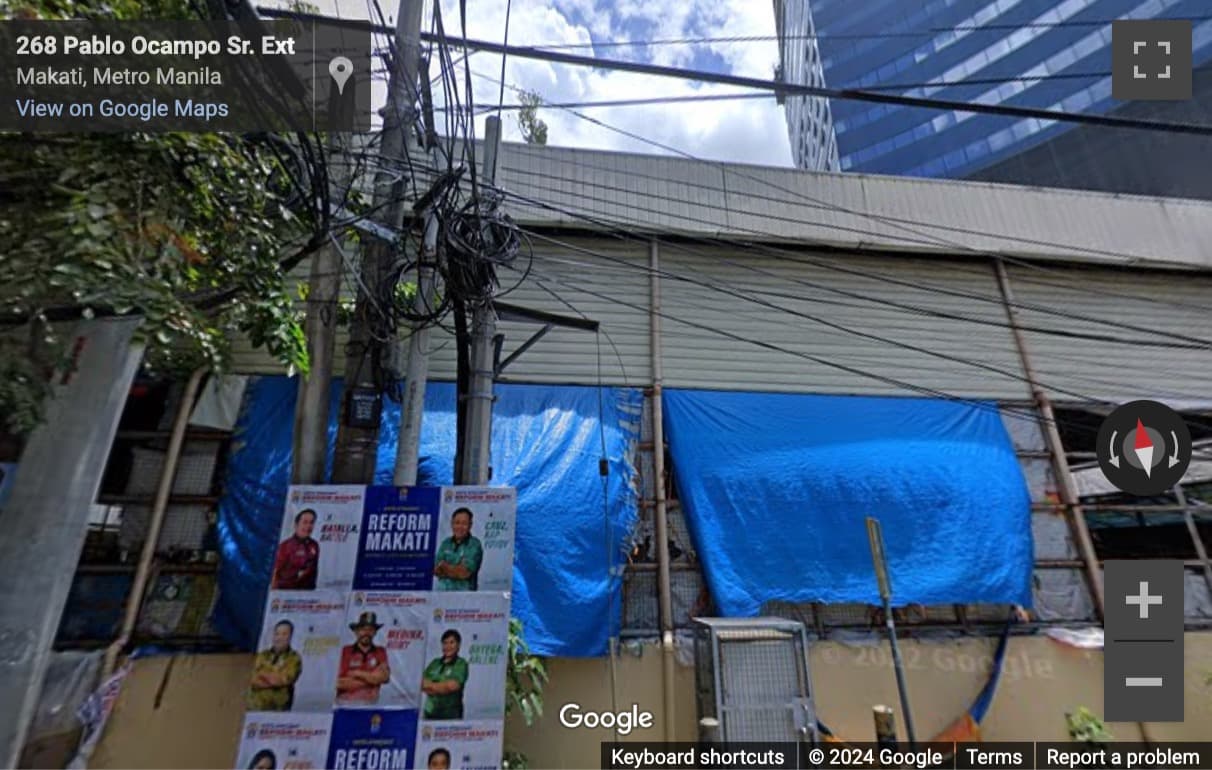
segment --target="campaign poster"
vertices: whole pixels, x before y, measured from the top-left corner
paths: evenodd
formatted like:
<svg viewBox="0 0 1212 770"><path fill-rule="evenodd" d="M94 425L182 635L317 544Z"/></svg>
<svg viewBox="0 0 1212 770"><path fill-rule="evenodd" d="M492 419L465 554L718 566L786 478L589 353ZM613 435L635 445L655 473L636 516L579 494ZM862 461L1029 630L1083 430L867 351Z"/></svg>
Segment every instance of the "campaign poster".
<svg viewBox="0 0 1212 770"><path fill-rule="evenodd" d="M510 591L512 582L516 512L516 489L502 487L444 487L441 511L438 527L433 591L480 591L497 592Z"/></svg>
<svg viewBox="0 0 1212 770"><path fill-rule="evenodd" d="M349 591L356 567L358 542L366 487L354 485L329 486L292 486L289 491L271 581L271 590L305 590L326 589Z"/></svg>
<svg viewBox="0 0 1212 770"><path fill-rule="evenodd" d="M247 697L248 711L331 711L346 607L346 594L333 591L271 591L267 606Z"/></svg>
<svg viewBox="0 0 1212 770"><path fill-rule="evenodd" d="M327 757L329 770L409 770L413 765L413 753L416 739L417 715L416 710L390 709L347 710L339 708L332 716L332 733Z"/></svg>
<svg viewBox="0 0 1212 770"><path fill-rule="evenodd" d="M509 615L509 596L503 593L461 593L431 593L430 598L430 621L427 635L425 664L422 674L422 722L441 720L468 721L504 719L505 673Z"/></svg>
<svg viewBox="0 0 1212 770"><path fill-rule="evenodd" d="M328 748L333 716L331 712L278 714L257 712L246 715L235 770L322 770L327 767Z"/></svg>
<svg viewBox="0 0 1212 770"><path fill-rule="evenodd" d="M441 497L441 487L397 487L377 486L366 488L365 503L353 589L359 591L430 591L433 586L434 552Z"/></svg>
<svg viewBox="0 0 1212 770"><path fill-rule="evenodd" d="M336 680L336 706L344 708L372 708L387 707L416 709L420 707L419 673L424 664L425 636L428 626L428 593L353 592L347 607Z"/></svg>
<svg viewBox="0 0 1212 770"><path fill-rule="evenodd" d="M422 722L418 733L415 770L435 770L443 768L466 770L495 770L499 769L503 746L503 722L498 720L471 722Z"/></svg>

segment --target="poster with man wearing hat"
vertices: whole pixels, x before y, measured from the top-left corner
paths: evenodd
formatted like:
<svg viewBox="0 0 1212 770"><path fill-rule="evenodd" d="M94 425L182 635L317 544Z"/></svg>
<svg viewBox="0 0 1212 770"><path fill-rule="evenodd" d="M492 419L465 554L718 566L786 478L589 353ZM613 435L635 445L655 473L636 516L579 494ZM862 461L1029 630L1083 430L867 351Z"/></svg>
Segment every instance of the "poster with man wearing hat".
<svg viewBox="0 0 1212 770"><path fill-rule="evenodd" d="M273 590L270 594L247 696L249 711L327 711L332 706L332 688L336 675L346 603L345 593L330 591L297 592Z"/></svg>
<svg viewBox="0 0 1212 770"><path fill-rule="evenodd" d="M441 720L484 720L503 719L505 700L505 672L508 637L509 599L505 593L435 593L430 595L430 617L426 645L426 663L422 672L421 689L424 695L421 716L422 722Z"/></svg>
<svg viewBox="0 0 1212 770"><path fill-rule="evenodd" d="M417 709L420 705L419 672L424 664L425 636L428 624L428 594L400 592L353 592L350 596L346 618L350 630L355 636L355 643L344 650L341 660L349 664L348 671L341 671L347 689L343 692L338 680L337 705L344 707L388 707ZM377 685L368 684L382 677L374 675L380 655L388 677ZM361 648L357 645L370 636L370 648Z"/></svg>
<svg viewBox="0 0 1212 770"><path fill-rule="evenodd" d="M357 562L359 533L362 522L366 487L354 485L294 486L289 489L279 544L275 552L270 588L274 590L291 591L325 589L350 591Z"/></svg>

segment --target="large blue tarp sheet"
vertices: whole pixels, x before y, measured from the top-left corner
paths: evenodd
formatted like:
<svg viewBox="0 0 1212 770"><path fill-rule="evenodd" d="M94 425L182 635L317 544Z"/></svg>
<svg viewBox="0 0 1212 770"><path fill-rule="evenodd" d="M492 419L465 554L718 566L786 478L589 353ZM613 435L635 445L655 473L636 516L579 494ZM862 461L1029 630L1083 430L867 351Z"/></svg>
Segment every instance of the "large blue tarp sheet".
<svg viewBox="0 0 1212 770"><path fill-rule="evenodd" d="M866 516L878 517L883 530L895 604L1014 603L1029 606L1032 553L1029 494L1007 432L994 404L966 404L941 400L665 390L664 415L676 482L712 596L724 616L755 616L766 601L880 603L865 523Z"/></svg>
<svg viewBox="0 0 1212 770"><path fill-rule="evenodd" d="M521 621L532 652L539 655L592 656L606 654L610 637L620 630L621 584L618 575L637 516L631 446L638 439L642 394L636 389L527 385L497 385L494 409L492 452L493 483L518 488L518 510L512 612ZM228 640L250 650L256 642L289 480L297 380L280 377L257 378L248 390L229 462L218 525L221 542L220 596L214 614L215 625ZM452 483L456 417L454 384L432 382L427 386L418 483L429 486ZM385 402L375 483L390 485L398 431L399 405ZM329 464L341 386L339 380L333 385ZM603 451L610 462L605 483L598 470Z"/></svg>

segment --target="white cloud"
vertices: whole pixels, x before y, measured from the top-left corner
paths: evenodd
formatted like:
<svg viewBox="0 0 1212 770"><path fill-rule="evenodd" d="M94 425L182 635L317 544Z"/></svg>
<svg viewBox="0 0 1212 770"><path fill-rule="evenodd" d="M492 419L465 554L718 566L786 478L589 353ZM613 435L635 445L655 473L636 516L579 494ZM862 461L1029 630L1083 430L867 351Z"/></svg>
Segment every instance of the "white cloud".
<svg viewBox="0 0 1212 770"><path fill-rule="evenodd" d="M738 36L770 36L774 34L773 3L765 0L512 0L509 42L516 45L562 45L634 39L628 30L640 31L643 39ZM783 166L792 165L783 112L772 98L577 110L604 123L703 158ZM546 102L557 103L735 93L736 88L626 72L595 69L510 57L506 61L506 83L539 93ZM669 153L582 119L563 109L543 108L539 115L548 125L551 145L665 154ZM716 43L698 48L718 55L730 73L769 79L777 59L777 43L769 41ZM467 0L467 32L470 37L499 42L504 38L506 0ZM685 45L601 48L597 56L632 59L690 68L697 48ZM501 56L479 52L471 57L475 103L486 107L498 103ZM322 12L367 18L367 5L361 0L323 0ZM458 0L441 0L446 33L456 37L461 31ZM504 118L506 140L519 140L521 136L512 113ZM396 7L387 7L393 0L382 0L385 14L394 21ZM506 88L505 102L516 103L518 95ZM595 55L591 49L571 49L576 54ZM477 136L483 136L483 116L477 122Z"/></svg>

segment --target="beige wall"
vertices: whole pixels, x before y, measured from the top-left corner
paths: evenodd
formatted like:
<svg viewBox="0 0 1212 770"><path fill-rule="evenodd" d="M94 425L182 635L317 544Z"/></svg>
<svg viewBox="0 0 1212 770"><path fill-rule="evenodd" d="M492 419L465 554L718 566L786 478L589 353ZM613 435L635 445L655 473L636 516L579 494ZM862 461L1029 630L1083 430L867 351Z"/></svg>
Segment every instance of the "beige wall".
<svg viewBox="0 0 1212 770"><path fill-rule="evenodd" d="M140 659L124 687L91 768L223 768L232 766L243 712L242 692L252 663L248 655L211 655ZM1102 711L1102 653L1072 649L1044 637L1012 638L1003 677L981 731L986 740L1067 740L1063 712L1082 705ZM611 671L607 659L558 659L550 661L551 680L545 697L545 716L529 729L515 719L508 724L506 744L529 755L532 767L598 767L599 742L608 738L608 731L564 728L557 719L560 706L575 701L587 710L611 709ZM899 707L887 646L851 647L829 642L813 644L810 656L820 718L844 739L869 740L872 734L870 710L875 703ZM965 711L983 684L995 640L967 639L949 642L901 643L918 736L931 736ZM1147 725L1148 733L1155 740L1203 740L1212 724L1212 688L1203 682L1212 669L1212 633L1189 633L1186 638L1186 721ZM657 716L653 729L634 731L626 740L662 740L660 652L655 646L646 646L638 657L625 652L615 661L615 701L621 711L635 704ZM693 669L677 667L676 739L696 739ZM1140 728L1134 724L1110 724L1117 739L1140 740Z"/></svg>

